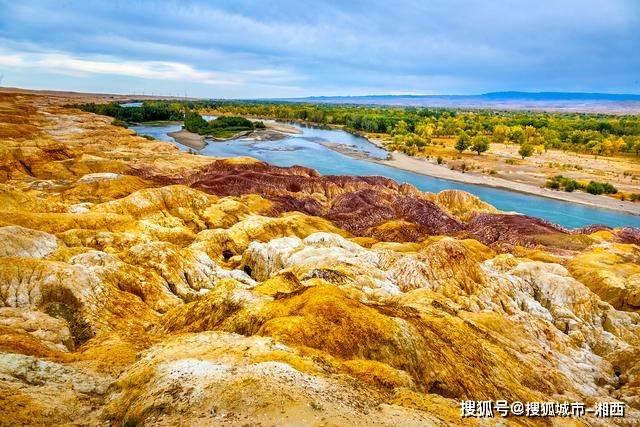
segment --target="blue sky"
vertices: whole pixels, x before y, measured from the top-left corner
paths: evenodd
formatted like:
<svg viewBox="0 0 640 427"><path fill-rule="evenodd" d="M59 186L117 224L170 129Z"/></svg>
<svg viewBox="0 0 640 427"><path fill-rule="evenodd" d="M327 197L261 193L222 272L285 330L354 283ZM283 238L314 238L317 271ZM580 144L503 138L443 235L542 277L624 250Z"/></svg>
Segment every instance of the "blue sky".
<svg viewBox="0 0 640 427"><path fill-rule="evenodd" d="M206 97L285 97L319 95L413 94L468 94L508 90L640 93L640 2L631 0L443 1L139 1L62 1L0 0L0 74L4 74L3 86L118 93L175 94Z"/></svg>

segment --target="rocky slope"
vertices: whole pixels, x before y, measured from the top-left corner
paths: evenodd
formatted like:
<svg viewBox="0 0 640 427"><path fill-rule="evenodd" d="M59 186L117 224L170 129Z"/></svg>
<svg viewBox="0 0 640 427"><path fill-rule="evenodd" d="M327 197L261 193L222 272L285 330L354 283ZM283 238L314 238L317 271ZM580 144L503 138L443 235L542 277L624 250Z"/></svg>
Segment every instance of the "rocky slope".
<svg viewBox="0 0 640 427"><path fill-rule="evenodd" d="M495 425L496 419L460 419L459 400L579 401L591 406L600 401L623 401L627 406L627 418L602 420L591 415L578 419L507 418L508 425L637 425L640 421L640 231L592 227L572 232L535 218L504 214L464 192L448 191L433 196L383 178L330 177L302 167L280 168L248 159L215 159L181 153L171 145L141 138L103 118L62 107L63 99L0 93L0 387L0 425L270 425L274 423L296 425Z"/></svg>

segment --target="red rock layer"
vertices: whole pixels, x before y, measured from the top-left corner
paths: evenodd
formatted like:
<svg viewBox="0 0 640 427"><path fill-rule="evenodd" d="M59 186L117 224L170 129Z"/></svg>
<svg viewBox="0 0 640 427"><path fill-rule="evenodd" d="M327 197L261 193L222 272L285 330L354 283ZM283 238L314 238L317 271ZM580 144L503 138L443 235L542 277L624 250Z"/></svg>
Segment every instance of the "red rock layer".
<svg viewBox="0 0 640 427"><path fill-rule="evenodd" d="M273 215L287 211L298 211L327 218L340 227L358 236L374 236L378 239L394 241L400 234L403 240L421 240L430 235L468 235L487 244L504 244L530 246L540 245L565 249L576 249L589 243L586 234L608 227L591 226L572 232L542 219L527 216L496 213L479 213L472 215L470 221L464 222L449 214L426 194L405 183L401 185L385 177L322 176L315 170L301 166L279 167L262 162L242 163L217 160L205 166L199 172L176 176L168 176L152 169L138 169L135 173L163 184L183 184L220 196L258 194L271 200L275 207L264 214ZM636 242L640 233L637 228L621 229L620 238L625 241ZM401 233L399 228L410 226L410 233ZM585 234L584 238L568 238L577 234ZM396 221L398 226L380 227Z"/></svg>

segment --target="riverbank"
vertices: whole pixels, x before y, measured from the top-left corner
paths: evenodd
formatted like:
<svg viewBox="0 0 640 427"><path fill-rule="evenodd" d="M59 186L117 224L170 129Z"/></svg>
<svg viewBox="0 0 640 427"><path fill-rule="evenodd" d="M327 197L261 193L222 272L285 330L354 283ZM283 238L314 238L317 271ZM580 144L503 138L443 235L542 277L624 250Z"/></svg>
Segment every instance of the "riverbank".
<svg viewBox="0 0 640 427"><path fill-rule="evenodd" d="M206 146L206 142L204 140L204 136L193 133L184 129L174 132L168 132L167 135L175 139L179 143L190 148L201 150Z"/></svg>
<svg viewBox="0 0 640 427"><path fill-rule="evenodd" d="M640 204L631 202L618 200L610 197L594 195L582 192L562 192L496 177L454 170L445 166L439 165L423 158L412 157L399 152L393 152L390 159L382 160L367 157L366 160L372 162L432 177L464 183L497 188L569 202L613 210L640 216ZM382 142L374 138L368 140L375 145L384 148ZM350 155L345 150L343 154Z"/></svg>
<svg viewBox="0 0 640 427"><path fill-rule="evenodd" d="M265 123L266 129L260 129L252 131L245 131L239 132L228 138L221 138L207 137L214 141L225 141L238 139L242 138L251 139L258 141L270 141L282 139L288 136L302 133L300 130L290 125L282 123ZM167 135L175 139L176 142L187 147L199 150L203 149L207 144L204 136L183 129L173 132L168 132Z"/></svg>
<svg viewBox="0 0 640 427"><path fill-rule="evenodd" d="M356 160L371 164L377 164L391 168L395 170L442 180L442 182L451 182L450 186L443 185L447 188L454 188L458 185L474 185L480 188L505 190L524 195L540 196L550 200L555 200L583 206L604 209L622 214L635 215L640 215L640 205L622 201L604 196L594 196L587 193L575 193L556 192L530 184L507 180L497 176L492 176L468 172L464 173L419 158L415 158L396 152L390 153L391 158L385 160L373 157L361 149L354 149L348 144L317 140L315 142L332 151L340 153ZM369 141L382 149L382 141L370 137ZM511 206L505 210L521 211L526 209ZM404 177L396 177L397 182L410 181ZM533 209L533 216L542 216L538 209ZM561 222L557 216L551 215L550 220ZM591 217L586 213L579 213L586 220ZM363 174L376 175L375 171L369 170ZM424 189L419 183L411 182L420 188ZM323 173L335 174L340 172L332 171ZM247 139L256 139L254 135L250 135ZM598 219L594 218L589 221L595 223ZM486 194L481 196L491 200ZM501 204L494 200L493 204ZM188 135L183 132L178 135ZM628 225L638 225L632 222ZM388 176L383 173L377 175ZM274 159L261 159L267 161Z"/></svg>

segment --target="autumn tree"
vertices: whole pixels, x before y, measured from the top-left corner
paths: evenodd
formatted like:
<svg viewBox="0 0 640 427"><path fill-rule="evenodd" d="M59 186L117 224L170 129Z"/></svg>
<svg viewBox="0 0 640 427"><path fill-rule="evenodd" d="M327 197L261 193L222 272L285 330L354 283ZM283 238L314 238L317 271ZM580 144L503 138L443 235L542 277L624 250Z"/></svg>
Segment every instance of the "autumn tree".
<svg viewBox="0 0 640 427"><path fill-rule="evenodd" d="M394 128L392 132L392 135L406 135L408 132L408 124L403 120L399 120L401 121L398 121Z"/></svg>
<svg viewBox="0 0 640 427"><path fill-rule="evenodd" d="M602 141L602 154L607 155L611 155L620 152L626 145L623 139L619 137L610 136L606 138Z"/></svg>
<svg viewBox="0 0 640 427"><path fill-rule="evenodd" d="M521 144L525 142L526 137L523 128L520 126L513 126L509 128L508 135L508 139L512 142L517 144Z"/></svg>
<svg viewBox="0 0 640 427"><path fill-rule="evenodd" d="M415 127L415 134L417 135L427 144L431 143L431 138L435 130L435 126L433 124L425 122L420 122Z"/></svg>
<svg viewBox="0 0 640 427"><path fill-rule="evenodd" d="M496 125L493 129L491 137L492 138L492 142L497 143L504 143L506 142L508 137L509 127L504 125Z"/></svg>

